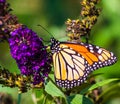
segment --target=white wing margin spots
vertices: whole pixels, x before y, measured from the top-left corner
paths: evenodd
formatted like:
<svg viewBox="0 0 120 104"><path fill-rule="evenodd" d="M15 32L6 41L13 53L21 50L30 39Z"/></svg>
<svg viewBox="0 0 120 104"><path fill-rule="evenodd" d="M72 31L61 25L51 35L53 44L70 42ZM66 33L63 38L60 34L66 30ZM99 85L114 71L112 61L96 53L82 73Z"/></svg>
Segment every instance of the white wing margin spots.
<svg viewBox="0 0 120 104"><path fill-rule="evenodd" d="M111 52L108 51L103 48L101 48L101 47L89 44L84 44L87 46L85 47L89 49L88 50L98 57L99 61L98 59L98 62L94 62L92 66L91 64L91 66L86 69L92 71L93 71L99 68L107 66L114 64L117 60L116 56Z"/></svg>

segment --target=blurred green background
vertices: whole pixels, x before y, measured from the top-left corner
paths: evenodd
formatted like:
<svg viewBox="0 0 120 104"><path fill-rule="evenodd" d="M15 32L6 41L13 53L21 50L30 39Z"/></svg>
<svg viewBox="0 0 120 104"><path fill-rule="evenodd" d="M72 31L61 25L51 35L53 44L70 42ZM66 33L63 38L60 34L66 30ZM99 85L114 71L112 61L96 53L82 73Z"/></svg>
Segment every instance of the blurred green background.
<svg viewBox="0 0 120 104"><path fill-rule="evenodd" d="M55 38L61 40L59 41L65 40L65 31L66 27L65 26L65 22L68 18L72 19L76 19L79 18L81 8L80 1L81 0L21 0L8 0L8 1L11 5L12 10L13 8L12 14L14 14L19 18L19 22L26 25L34 31L38 33L38 35L44 39L46 41L50 40L50 35L40 27L36 25L38 25L39 24L46 28L50 33L52 33ZM115 53L118 59L118 61L115 65L108 67L102 68L98 70L97 70L93 73L105 73L95 78L100 81L103 78L120 78L120 55L119 57L120 51L120 0L101 0L101 1L98 6L98 7L102 8L102 11L95 26L94 26L92 30L90 39L91 43L105 48ZM0 43L0 65L8 69L12 72L20 73L15 62L10 55L9 50L9 45L6 43ZM28 92L23 94L22 95L22 104L33 104L31 93L31 91ZM5 87L0 87L0 92L7 92L11 94L16 101L17 99L17 89L13 89ZM116 94L118 95L116 100L113 99L109 102L105 104L119 104L120 100L120 93L119 90Z"/></svg>

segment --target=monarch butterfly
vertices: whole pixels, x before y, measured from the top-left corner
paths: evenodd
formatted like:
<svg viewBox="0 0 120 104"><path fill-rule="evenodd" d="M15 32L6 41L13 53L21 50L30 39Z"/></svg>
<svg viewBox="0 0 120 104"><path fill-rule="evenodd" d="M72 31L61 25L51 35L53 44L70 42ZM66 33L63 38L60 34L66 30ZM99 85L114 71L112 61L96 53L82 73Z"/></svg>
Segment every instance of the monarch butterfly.
<svg viewBox="0 0 120 104"><path fill-rule="evenodd" d="M73 88L73 87L81 85L86 79L88 75L88 74L97 69L101 67L108 66L114 64L117 60L117 59L112 52L110 52L101 47L90 44L79 42L80 43L72 42L60 42L57 40L53 38L51 40L51 49L53 56L53 60L54 72L56 83L59 87L69 88Z"/></svg>

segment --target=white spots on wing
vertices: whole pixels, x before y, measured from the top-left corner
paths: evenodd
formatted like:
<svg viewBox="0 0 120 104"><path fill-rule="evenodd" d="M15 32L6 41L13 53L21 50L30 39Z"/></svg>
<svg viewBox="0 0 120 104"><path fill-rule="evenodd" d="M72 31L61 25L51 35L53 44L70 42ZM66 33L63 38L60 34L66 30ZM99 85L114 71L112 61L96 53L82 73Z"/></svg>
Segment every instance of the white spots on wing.
<svg viewBox="0 0 120 104"><path fill-rule="evenodd" d="M102 53L102 49L99 49L98 52L100 55Z"/></svg>

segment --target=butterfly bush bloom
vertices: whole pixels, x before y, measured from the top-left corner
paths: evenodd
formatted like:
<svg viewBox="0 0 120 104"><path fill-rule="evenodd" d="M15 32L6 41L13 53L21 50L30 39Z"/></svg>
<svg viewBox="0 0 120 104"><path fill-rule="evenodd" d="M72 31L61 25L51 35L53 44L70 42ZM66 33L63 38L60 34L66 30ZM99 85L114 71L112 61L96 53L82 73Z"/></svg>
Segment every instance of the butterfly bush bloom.
<svg viewBox="0 0 120 104"><path fill-rule="evenodd" d="M50 67L51 58L49 57L45 47L42 42L42 39L38 37L36 33L26 27L23 27L23 26L19 28L12 32L11 32L9 40L10 45L10 49L12 57L15 59L22 74L28 76L30 76L30 74L33 78L33 84L39 84L40 82L44 82L45 77L47 77L49 72L50 72L51 66Z"/></svg>

